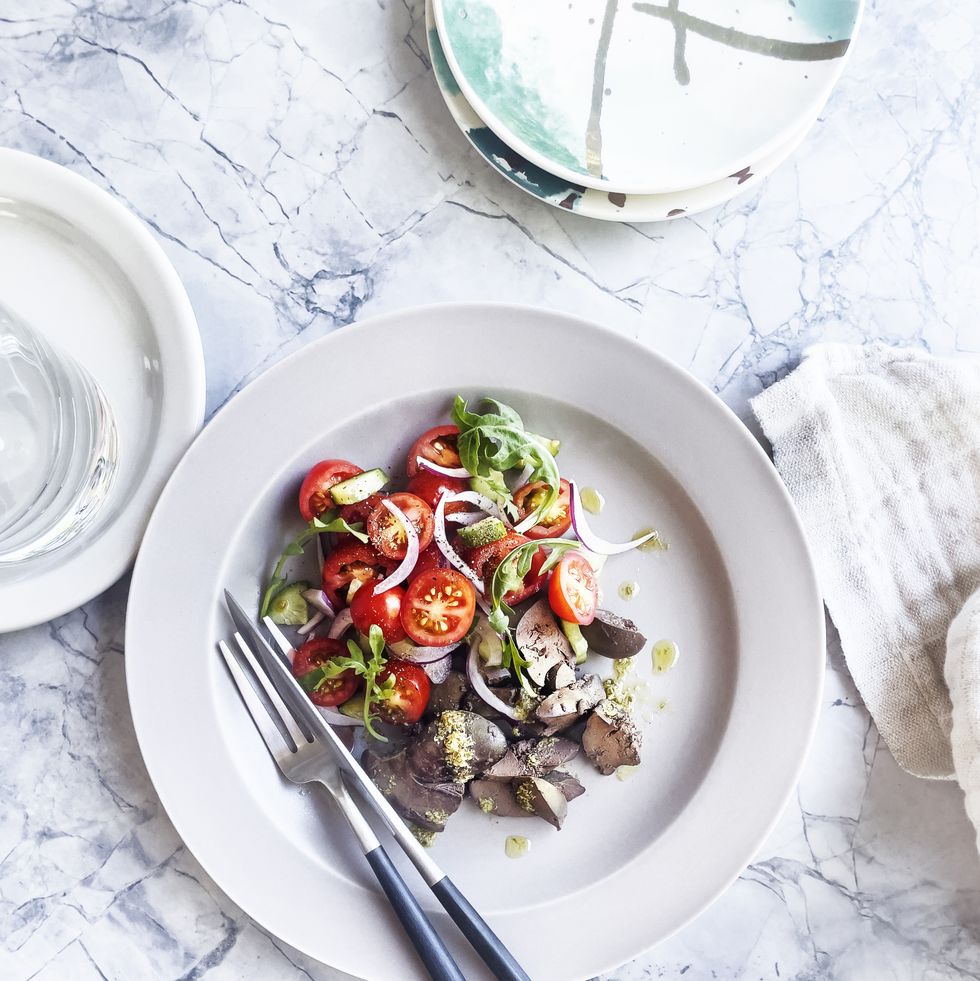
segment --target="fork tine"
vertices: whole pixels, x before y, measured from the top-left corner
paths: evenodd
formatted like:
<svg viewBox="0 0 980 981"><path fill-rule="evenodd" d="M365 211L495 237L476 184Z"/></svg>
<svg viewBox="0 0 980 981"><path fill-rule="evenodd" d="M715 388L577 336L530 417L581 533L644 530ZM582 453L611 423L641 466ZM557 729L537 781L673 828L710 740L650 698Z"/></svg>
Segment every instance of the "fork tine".
<svg viewBox="0 0 980 981"><path fill-rule="evenodd" d="M291 710L287 707L278 690L271 680L266 672L259 664L254 654L240 633L236 632L234 637L243 655L257 678L274 709L279 715L289 735L297 749L307 744L308 738L298 724Z"/></svg>
<svg viewBox="0 0 980 981"><path fill-rule="evenodd" d="M218 647L249 714L273 758L277 760L283 755L295 753L296 745L291 745L283 733L275 724L266 707L259 698L252 683L248 678L238 659L225 641L219 641Z"/></svg>

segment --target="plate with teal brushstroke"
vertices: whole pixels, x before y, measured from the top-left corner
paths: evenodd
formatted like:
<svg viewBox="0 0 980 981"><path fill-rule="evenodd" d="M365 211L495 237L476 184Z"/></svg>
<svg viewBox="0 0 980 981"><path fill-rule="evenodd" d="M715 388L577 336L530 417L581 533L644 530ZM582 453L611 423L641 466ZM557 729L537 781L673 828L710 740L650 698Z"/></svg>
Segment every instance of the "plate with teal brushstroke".
<svg viewBox="0 0 980 981"><path fill-rule="evenodd" d="M500 141L536 167L572 185L625 194L661 194L708 185L749 167L783 148L822 108L842 71L860 21L863 0L634 0L538 0L432 0L432 12L449 71L474 112Z"/></svg>
<svg viewBox="0 0 980 981"><path fill-rule="evenodd" d="M452 117L471 144L484 159L507 180L545 203L583 216L602 220L635 223L666 221L699 213L718 206L752 189L795 151L809 131L815 119L808 119L790 139L770 154L722 179L700 187L664 194L638 195L589 188L553 175L534 164L506 145L480 118L462 92L448 65L432 14L432 0L426 0L426 29L434 76Z"/></svg>

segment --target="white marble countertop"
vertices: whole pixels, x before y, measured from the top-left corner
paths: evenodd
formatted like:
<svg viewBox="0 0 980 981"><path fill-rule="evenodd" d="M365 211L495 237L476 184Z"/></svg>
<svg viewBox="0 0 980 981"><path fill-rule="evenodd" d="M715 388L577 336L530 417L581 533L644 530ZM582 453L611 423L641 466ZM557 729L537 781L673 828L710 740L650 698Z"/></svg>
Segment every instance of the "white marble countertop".
<svg viewBox="0 0 980 981"><path fill-rule="evenodd" d="M432 81L418 0L98 0L0 0L0 143L51 157L110 190L153 228L186 284L200 323L207 359L209 412L283 355L344 324L382 311L432 300L502 298L551 306L605 322L675 359L717 390L744 418L747 398L792 366L803 347L819 339L882 339L943 353L980 351L978 60L980 7L943 0L868 6L863 31L843 80L803 147L753 194L713 213L654 227L600 224L542 206L489 171L456 130ZM0 976L11 979L334 978L333 973L267 936L221 893L182 846L149 784L134 737L124 687L125 580L82 610L41 627L0 638ZM832 642L821 724L798 791L774 833L736 884L695 923L609 978L743 978L938 979L980 976L980 865L957 787L905 776L884 747Z"/></svg>

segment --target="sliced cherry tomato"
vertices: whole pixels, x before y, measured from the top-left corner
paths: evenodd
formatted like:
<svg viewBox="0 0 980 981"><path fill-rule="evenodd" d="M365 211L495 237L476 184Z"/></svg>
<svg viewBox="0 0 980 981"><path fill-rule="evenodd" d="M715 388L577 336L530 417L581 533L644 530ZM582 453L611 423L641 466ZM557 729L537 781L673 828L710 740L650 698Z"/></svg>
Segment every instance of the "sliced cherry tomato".
<svg viewBox="0 0 980 981"><path fill-rule="evenodd" d="M350 461L338 459L327 459L319 462L310 470L304 479L299 492L299 509L304 520L308 522L315 516L319 515L335 506L328 492L330 487L363 471Z"/></svg>
<svg viewBox="0 0 980 981"><path fill-rule="evenodd" d="M367 523L367 532L373 545L378 552L389 559L400 560L405 557L407 550L407 537L401 521L385 507L379 503L369 515ZM434 526L433 510L422 499L411 493L395 493L388 498L405 516L412 524L418 536L420 554L432 541Z"/></svg>
<svg viewBox="0 0 980 981"><path fill-rule="evenodd" d="M409 481L407 490L427 503L434 511L438 504L439 499L444 492L458 493L470 489L467 480L447 477L422 470ZM470 510L470 506L463 502L448 502L444 512L448 514Z"/></svg>
<svg viewBox="0 0 980 981"><path fill-rule="evenodd" d="M369 583L356 592L350 604L350 610L354 626L360 633L367 635L373 623L381 628L386 643L395 643L405 638L405 631L401 623L400 614L405 592L401 587L395 586L379 594L374 595L374 585Z"/></svg>
<svg viewBox="0 0 980 981"><path fill-rule="evenodd" d="M327 638L317 638L306 641L296 652L293 660L292 671L295 677L299 678L337 656L345 656L347 652L346 648L340 641ZM358 686L358 678L353 670L348 669L335 678L325 679L317 690L309 693L311 700L318 705L328 707L336 706L345 702L353 696Z"/></svg>
<svg viewBox="0 0 980 981"><path fill-rule="evenodd" d="M351 525L359 523L365 526L370 514L387 494L375 494L355 504L343 506L340 511L340 517ZM358 540L344 532L339 532L337 542L348 542Z"/></svg>
<svg viewBox="0 0 980 981"><path fill-rule="evenodd" d="M448 567L448 562L444 557L438 547L433 543L421 553L413 570L408 577L408 582L411 583L414 579L427 572Z"/></svg>
<svg viewBox="0 0 980 981"><path fill-rule="evenodd" d="M417 459L420 456L444 467L457 469L461 464L456 444L459 431L455 425L447 425L433 428L422 434L410 449L406 461L406 470L409 477L414 477L420 470Z"/></svg>
<svg viewBox="0 0 980 981"><path fill-rule="evenodd" d="M376 703L381 719L389 723L399 725L412 725L420 719L428 704L431 687L430 681L424 670L419 665L392 658L378 676L378 685L383 685L388 678L394 678L394 689L390 695Z"/></svg>
<svg viewBox="0 0 980 981"><path fill-rule="evenodd" d="M524 532L529 539L536 539L562 536L569 528L571 523L570 508L570 485L563 477L560 482L560 490L558 498L534 526ZM520 509L520 519L526 518L537 509L549 493L549 485L541 480L523 485L515 491L513 497L515 505Z"/></svg>
<svg viewBox="0 0 980 981"><path fill-rule="evenodd" d="M446 646L460 641L469 629L474 617L476 602L475 590L467 578L454 569L433 569L414 578L406 592L401 614L402 624L410 639L420 646Z"/></svg>
<svg viewBox="0 0 980 981"><path fill-rule="evenodd" d="M579 552L573 551L565 554L558 563L551 578L549 586L549 603L555 614L563 620L586 626L594 621L597 604L598 586L594 570L586 558Z"/></svg>
<svg viewBox="0 0 980 981"><path fill-rule="evenodd" d="M392 565L368 545L355 541L341 545L326 557L323 568L323 587L328 596L336 605L339 601L341 592L345 590L355 578L365 583L376 578L383 578Z"/></svg>
<svg viewBox="0 0 980 981"><path fill-rule="evenodd" d="M503 538L475 549L468 554L469 564L482 579L487 590L490 590L494 573L505 557L520 545L527 543L530 539L516 532L510 532ZM539 549L533 555L530 569L524 580L524 589L514 590L504 595L503 600L511 607L531 596L542 586L543 578L538 573L545 560L544 549Z"/></svg>

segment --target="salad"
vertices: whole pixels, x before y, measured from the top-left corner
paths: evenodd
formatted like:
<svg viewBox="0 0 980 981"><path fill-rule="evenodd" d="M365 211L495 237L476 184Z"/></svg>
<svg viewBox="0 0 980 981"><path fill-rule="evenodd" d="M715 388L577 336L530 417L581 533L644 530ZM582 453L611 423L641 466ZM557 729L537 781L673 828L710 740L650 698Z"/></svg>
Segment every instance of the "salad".
<svg viewBox="0 0 980 981"><path fill-rule="evenodd" d="M363 730L362 764L398 812L423 835L441 831L468 794L484 812L502 816L539 816L560 830L570 802L585 792L581 781L561 768L581 752L602 775L640 764L641 734L632 712L636 686L628 681L633 660L647 642L634 623L599 607L599 574L607 557L639 547L664 547L654 530L622 544L605 541L588 528L581 490L558 470L559 440L529 432L515 409L488 397L472 408L457 395L449 423L426 430L411 447L406 460L406 480L397 482L381 468L366 469L343 459L322 460L310 469L299 490L299 512L307 525L285 548L262 594L260 614L298 631L292 672L329 722ZM288 581L285 567L314 543L319 582ZM592 668L591 653L613 661L607 678Z"/></svg>

